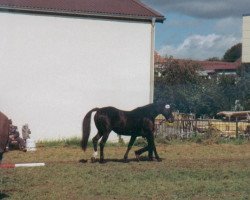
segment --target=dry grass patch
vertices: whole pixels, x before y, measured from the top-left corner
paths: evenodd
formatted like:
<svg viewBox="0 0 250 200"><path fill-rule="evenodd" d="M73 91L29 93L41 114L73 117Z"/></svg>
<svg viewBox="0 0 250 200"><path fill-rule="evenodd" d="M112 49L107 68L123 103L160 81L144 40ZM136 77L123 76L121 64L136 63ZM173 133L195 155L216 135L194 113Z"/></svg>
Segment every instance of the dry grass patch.
<svg viewBox="0 0 250 200"><path fill-rule="evenodd" d="M163 158L162 162L135 161L133 151L140 147L134 147L131 151L129 157L132 160L128 163L122 163L123 154L125 153L126 147L107 147L104 152L108 162L104 164L94 163L80 163L79 160L91 157L92 151L92 147L84 154L80 148L72 147L41 147L35 152L29 152L25 153L18 151L13 151L5 154L4 163L37 162L46 162L46 167L29 168L1 169L2 181L0 187L1 197L8 199L246 199L250 196L249 191L250 169L250 144L236 145L231 144L211 145L202 145L191 143L189 144L161 145L157 146L159 154Z"/></svg>

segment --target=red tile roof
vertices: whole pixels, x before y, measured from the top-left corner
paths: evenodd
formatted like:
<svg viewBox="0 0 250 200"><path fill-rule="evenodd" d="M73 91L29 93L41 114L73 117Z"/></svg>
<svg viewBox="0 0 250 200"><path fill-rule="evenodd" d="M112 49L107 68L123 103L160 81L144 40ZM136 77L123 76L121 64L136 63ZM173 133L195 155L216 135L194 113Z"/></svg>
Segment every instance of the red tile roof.
<svg viewBox="0 0 250 200"><path fill-rule="evenodd" d="M239 64L235 62L230 62L214 61L198 61L198 62L201 66L203 69L204 70L237 70L239 68Z"/></svg>
<svg viewBox="0 0 250 200"><path fill-rule="evenodd" d="M203 70L209 71L226 70L237 70L241 64L241 62L239 58L237 61L233 62L214 61L197 61L193 60L193 62L195 62L199 64ZM167 62L168 58L165 58L161 56L156 52L155 51L154 60L155 58L155 63L158 63L156 64ZM186 61L183 59L173 59L181 62L182 61Z"/></svg>
<svg viewBox="0 0 250 200"><path fill-rule="evenodd" d="M144 20L149 21L155 18L157 22L162 22L165 20L164 16L154 10L143 4L138 0L0 0L0 10L32 12L49 13L53 14L72 15L88 16L97 17L106 17L128 19L140 20Z"/></svg>

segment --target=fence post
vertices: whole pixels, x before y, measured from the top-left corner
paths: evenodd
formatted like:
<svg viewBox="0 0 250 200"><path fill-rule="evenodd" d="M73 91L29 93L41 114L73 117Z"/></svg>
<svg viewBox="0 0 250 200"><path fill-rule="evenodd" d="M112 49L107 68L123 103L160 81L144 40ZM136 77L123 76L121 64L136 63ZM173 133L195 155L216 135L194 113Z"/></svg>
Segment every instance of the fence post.
<svg viewBox="0 0 250 200"><path fill-rule="evenodd" d="M238 117L236 117L236 138L238 138L239 137L238 132Z"/></svg>

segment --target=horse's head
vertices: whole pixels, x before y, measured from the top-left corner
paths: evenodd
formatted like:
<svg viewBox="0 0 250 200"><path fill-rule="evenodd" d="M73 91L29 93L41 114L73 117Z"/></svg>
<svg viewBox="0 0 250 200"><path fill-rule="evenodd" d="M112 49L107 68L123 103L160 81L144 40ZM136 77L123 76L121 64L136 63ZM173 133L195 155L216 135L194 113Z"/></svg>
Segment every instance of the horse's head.
<svg viewBox="0 0 250 200"><path fill-rule="evenodd" d="M172 123L173 121L174 123L174 117L173 115L171 106L168 104L163 103L159 103L157 104L156 105L158 114L162 114L168 122Z"/></svg>

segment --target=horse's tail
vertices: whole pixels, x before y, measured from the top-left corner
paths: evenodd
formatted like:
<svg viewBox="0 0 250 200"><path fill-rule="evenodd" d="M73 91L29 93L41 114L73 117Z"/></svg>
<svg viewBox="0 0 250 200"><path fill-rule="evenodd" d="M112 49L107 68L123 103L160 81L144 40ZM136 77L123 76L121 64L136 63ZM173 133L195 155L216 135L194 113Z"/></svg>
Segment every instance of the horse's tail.
<svg viewBox="0 0 250 200"><path fill-rule="evenodd" d="M81 146L84 151L87 149L87 146L90 133L90 128L91 128L90 124L91 120L91 116L92 112L100 110L98 109L100 108L95 108L91 110L90 110L86 115L83 120L82 127L82 137Z"/></svg>

